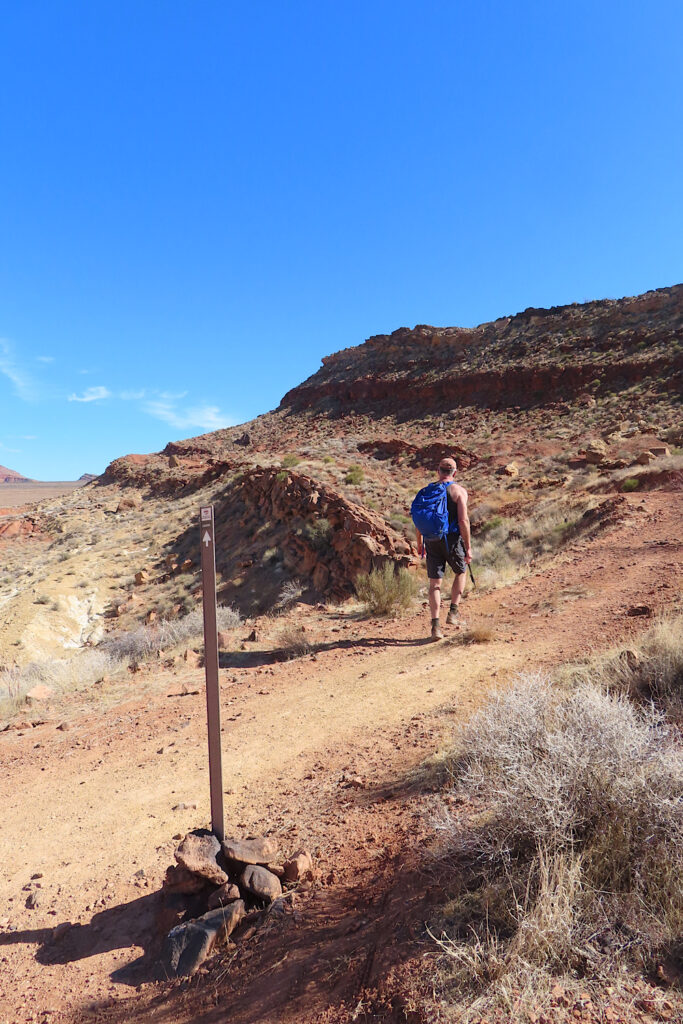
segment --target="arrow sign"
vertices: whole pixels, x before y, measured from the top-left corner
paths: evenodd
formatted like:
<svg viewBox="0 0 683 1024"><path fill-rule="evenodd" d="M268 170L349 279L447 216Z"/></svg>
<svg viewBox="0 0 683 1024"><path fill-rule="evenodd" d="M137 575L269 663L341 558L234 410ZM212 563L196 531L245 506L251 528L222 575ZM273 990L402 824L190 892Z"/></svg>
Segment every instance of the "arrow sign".
<svg viewBox="0 0 683 1024"><path fill-rule="evenodd" d="M214 510L212 505L200 509L200 529L204 632L204 644L209 760L209 772L212 832L221 842L224 838L224 819L222 775L218 642L217 635L216 582L214 536Z"/></svg>

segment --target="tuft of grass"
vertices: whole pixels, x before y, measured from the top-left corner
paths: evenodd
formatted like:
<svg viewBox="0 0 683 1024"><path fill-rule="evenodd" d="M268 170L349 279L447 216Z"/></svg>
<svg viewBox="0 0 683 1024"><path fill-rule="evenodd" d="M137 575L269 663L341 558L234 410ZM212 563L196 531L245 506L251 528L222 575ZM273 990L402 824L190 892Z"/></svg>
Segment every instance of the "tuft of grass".
<svg viewBox="0 0 683 1024"><path fill-rule="evenodd" d="M397 568L388 560L381 569L374 569L370 573L358 575L355 584L356 594L365 605L368 612L374 615L383 615L407 610L418 593L419 583L413 575L405 568Z"/></svg>
<svg viewBox="0 0 683 1024"><path fill-rule="evenodd" d="M290 660L302 657L310 653L313 649L311 644L307 637L303 626L288 626L280 632L278 640L279 646L279 655L284 660Z"/></svg>
<svg viewBox="0 0 683 1024"><path fill-rule="evenodd" d="M673 722L683 725L683 614L659 619L638 641L590 659L583 663L568 666L557 675L560 680L574 686L592 682L613 693L622 694L639 703L652 702Z"/></svg>
<svg viewBox="0 0 683 1024"><path fill-rule="evenodd" d="M290 468L295 466L299 464L300 459L297 455L293 454L286 454L281 460L281 466L284 468Z"/></svg>
<svg viewBox="0 0 683 1024"><path fill-rule="evenodd" d="M361 466L355 465L349 466L349 468L344 478L344 483L351 485L359 485L364 479L364 472Z"/></svg>
<svg viewBox="0 0 683 1024"><path fill-rule="evenodd" d="M453 637L451 642L458 644L465 645L485 643L491 642L495 636L495 631L492 626L480 625L462 631Z"/></svg>
<svg viewBox="0 0 683 1024"><path fill-rule="evenodd" d="M638 489L640 482L639 477L629 477L624 479L621 485L621 490L624 492L632 492Z"/></svg>

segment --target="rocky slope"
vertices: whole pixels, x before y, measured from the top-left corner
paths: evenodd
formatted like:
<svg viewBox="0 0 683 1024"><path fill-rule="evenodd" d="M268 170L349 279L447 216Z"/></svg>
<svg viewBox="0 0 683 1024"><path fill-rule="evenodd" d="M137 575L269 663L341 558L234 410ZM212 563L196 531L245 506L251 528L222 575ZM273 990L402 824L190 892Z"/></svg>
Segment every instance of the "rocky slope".
<svg viewBox="0 0 683 1024"><path fill-rule="evenodd" d="M680 406L683 327L683 285L631 298L525 312L472 329L419 327L380 336L324 359L322 370L285 396L279 408L243 425L168 444L162 453L117 458L102 477L64 498L42 502L30 515L8 512L0 517L0 539L8 567L0 592L7 613L1 637L3 658L21 662L32 658L22 639L36 634L34 619L55 619L55 629L38 631L76 645L85 627L63 611L89 594L88 607L100 609L101 629L132 627L144 617L180 616L194 607L199 589L196 515L200 504L214 503L218 522L217 562L220 600L249 615L275 608L287 583L299 588L306 601L341 600L352 595L358 574L386 564L417 565L408 507L416 490L428 480L442 454L455 454L470 492L478 560L494 585L504 577L499 549L517 545L516 565L552 552L585 511L607 492L680 488ZM88 579L79 578L88 561Z"/></svg>

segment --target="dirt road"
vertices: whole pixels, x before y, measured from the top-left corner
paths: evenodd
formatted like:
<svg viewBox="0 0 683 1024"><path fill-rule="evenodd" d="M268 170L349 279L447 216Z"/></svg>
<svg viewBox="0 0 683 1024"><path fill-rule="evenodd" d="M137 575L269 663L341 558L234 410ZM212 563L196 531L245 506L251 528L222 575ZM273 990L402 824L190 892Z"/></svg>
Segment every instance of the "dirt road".
<svg viewBox="0 0 683 1024"><path fill-rule="evenodd" d="M502 684L517 672L550 666L603 648L643 628L648 619L626 614L633 605L646 603L655 611L672 605L680 594L681 527L677 495L655 493L618 501L608 527L571 544L554 565L498 592L468 598L465 617L494 630L490 644L427 643L427 611L398 621L360 620L343 611L297 610L317 653L288 663L272 663L278 623L258 623L259 641L249 653L226 652L222 671L226 833L242 836L266 831L277 836L286 853L305 845L316 853L322 881L292 912L300 934L322 906L330 936L347 935L336 954L348 961L322 972L313 947L302 941L281 969L256 951L230 1011L231 1020L317 1020L361 982L374 984L391 960L354 958L346 927L357 909L359 886L384 866L411 862L400 852L429 834L423 803L401 789L415 766L447 744L455 723L470 714L493 685ZM0 854L4 868L0 882L0 1022L65 1021L89 1006L113 1002L107 1020L211 1020L214 990L160 997L151 982L158 942L159 887L179 835L209 821L203 672L154 669L132 676L126 696L78 694L47 708L43 726L0 734L2 828ZM54 929L65 922L80 925L54 939ZM308 963L311 984L302 985Z"/></svg>

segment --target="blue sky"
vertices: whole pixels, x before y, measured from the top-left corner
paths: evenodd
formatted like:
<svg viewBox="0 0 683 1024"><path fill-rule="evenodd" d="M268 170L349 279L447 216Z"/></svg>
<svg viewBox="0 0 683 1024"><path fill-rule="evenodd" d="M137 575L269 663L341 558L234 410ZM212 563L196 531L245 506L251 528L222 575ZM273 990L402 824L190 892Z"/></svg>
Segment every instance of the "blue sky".
<svg viewBox="0 0 683 1024"><path fill-rule="evenodd" d="M459 2L387 0L241 3L190 0L0 1L0 463L38 479L67 479L102 470L112 458L248 419L277 405L283 394L317 369L322 356L378 333L417 323L471 325L528 307L631 294L682 281L683 7L679 2Z"/></svg>

